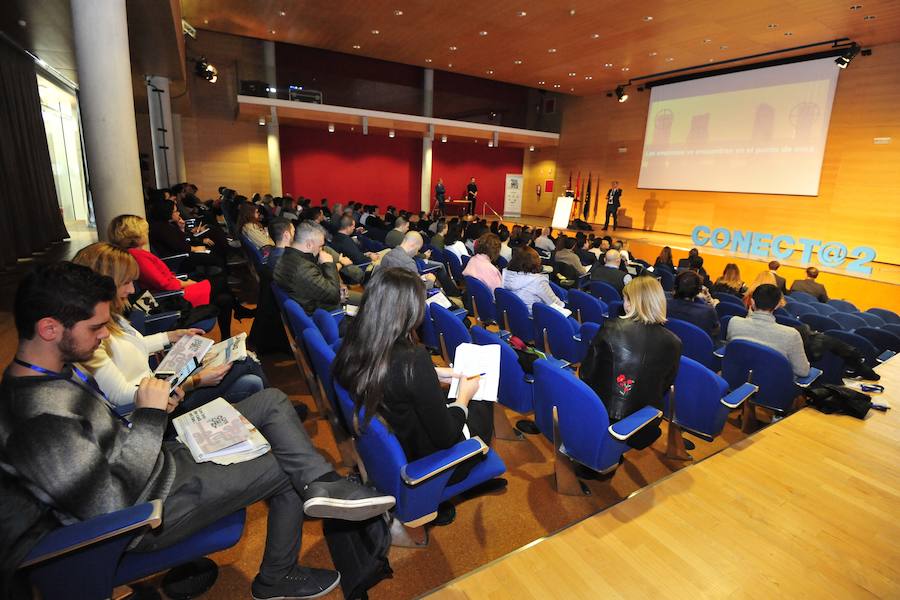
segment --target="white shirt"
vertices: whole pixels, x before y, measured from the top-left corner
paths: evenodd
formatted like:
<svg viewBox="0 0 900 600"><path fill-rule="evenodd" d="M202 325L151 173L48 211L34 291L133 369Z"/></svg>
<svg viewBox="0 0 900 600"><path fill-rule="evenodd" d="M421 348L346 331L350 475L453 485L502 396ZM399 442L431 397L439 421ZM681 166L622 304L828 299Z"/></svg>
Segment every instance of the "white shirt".
<svg viewBox="0 0 900 600"><path fill-rule="evenodd" d="M464 243L460 240L458 240L450 245L445 245L445 250L448 250L455 254L461 261L463 255L468 256L470 255L468 250Z"/></svg>
<svg viewBox="0 0 900 600"><path fill-rule="evenodd" d="M535 247L549 252L553 252L556 248L554 243L548 236L542 235L535 239L534 243Z"/></svg>
<svg viewBox="0 0 900 600"><path fill-rule="evenodd" d="M512 249L509 247L508 242L502 242L500 249L500 256L509 261L511 260L512 256Z"/></svg>

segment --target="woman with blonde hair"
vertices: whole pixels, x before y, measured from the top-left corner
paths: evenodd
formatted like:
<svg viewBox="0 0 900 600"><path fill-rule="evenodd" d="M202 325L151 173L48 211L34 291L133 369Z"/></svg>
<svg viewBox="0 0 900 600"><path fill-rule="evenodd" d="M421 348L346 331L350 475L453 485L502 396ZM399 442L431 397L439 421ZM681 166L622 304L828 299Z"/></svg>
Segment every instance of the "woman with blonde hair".
<svg viewBox="0 0 900 600"><path fill-rule="evenodd" d="M110 308L111 320L108 326L110 334L95 352L93 358L85 365L111 403L118 406L133 404L138 382L153 375L148 364L148 357L189 334L203 334L201 329L181 329L144 336L131 326L125 315L129 307L128 298L134 291L133 283L139 275L138 264L129 252L108 243L98 242L81 249L73 259L73 263L88 267L100 274L112 278L118 289ZM265 377L259 364L252 357L219 367L203 368L186 380L182 387L185 397L179 408L180 411L190 410L221 396L230 402L237 402L266 387Z"/></svg>
<svg viewBox="0 0 900 600"><path fill-rule="evenodd" d="M605 405L611 422L620 420L648 405L661 409L663 396L674 382L678 369L682 345L680 339L663 326L666 321L666 298L660 283L651 276L640 276L631 280L623 289L625 315L607 320L592 341L580 371L580 378L593 388ZM629 445L640 448L647 446L661 434L657 423L646 426L628 441Z"/></svg>
<svg viewBox="0 0 900 600"><path fill-rule="evenodd" d="M773 271L766 270L761 272L760 272L747 288L743 300L744 303L749 311L753 292L760 286L766 284L777 285ZM783 297L776 308L782 308L786 303Z"/></svg>
<svg viewBox="0 0 900 600"><path fill-rule="evenodd" d="M747 285L742 281L739 267L734 263L728 263L725 267L722 276L718 278L710 290L713 294L723 292L739 296L743 296L747 290Z"/></svg>
<svg viewBox="0 0 900 600"><path fill-rule="evenodd" d="M137 262L140 272L138 280L142 288L151 292L183 290L185 299L194 307L213 303L218 309L218 322L222 339L231 338L231 326L232 310L238 319L254 316L254 311L238 304L228 290L226 278L219 276L197 281L191 279L179 280L164 262L148 250L149 223L142 217L134 215L119 215L112 220L108 229L108 238L110 243L127 251Z"/></svg>

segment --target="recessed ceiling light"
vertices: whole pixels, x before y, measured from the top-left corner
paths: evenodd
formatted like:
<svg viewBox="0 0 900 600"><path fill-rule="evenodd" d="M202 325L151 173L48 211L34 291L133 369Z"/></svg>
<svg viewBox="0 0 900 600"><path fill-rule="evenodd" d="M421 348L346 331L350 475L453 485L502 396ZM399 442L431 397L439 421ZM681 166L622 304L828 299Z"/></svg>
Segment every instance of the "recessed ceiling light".
<svg viewBox="0 0 900 600"><path fill-rule="evenodd" d="M204 19L203 22L205 24L209 24L209 19Z"/></svg>
<svg viewBox="0 0 900 600"><path fill-rule="evenodd" d="M493 141L494 140L489 140L488 143L488 147L491 148L494 146Z"/></svg>
<svg viewBox="0 0 900 600"><path fill-rule="evenodd" d="M609 68L613 67L613 63L606 63L605 62L604 67Z"/></svg>
<svg viewBox="0 0 900 600"><path fill-rule="evenodd" d="M428 58L426 58L425 61L427 63L432 63L432 59Z"/></svg>
<svg viewBox="0 0 900 600"><path fill-rule="evenodd" d="M712 42L712 39L710 38L707 38L703 39L703 41L704 44L708 44Z"/></svg>
<svg viewBox="0 0 900 600"><path fill-rule="evenodd" d="M548 51L548 53L556 53L557 51L557 49L555 48L549 48Z"/></svg>
<svg viewBox="0 0 900 600"><path fill-rule="evenodd" d="M490 69L485 72L489 75L490 75L494 74L494 70Z"/></svg>
<svg viewBox="0 0 900 600"><path fill-rule="evenodd" d="M479 35L483 37L488 35L488 32L485 30L483 30L479 32Z"/></svg>
<svg viewBox="0 0 900 600"><path fill-rule="evenodd" d="M376 29L374 29L370 32L374 35L378 35L380 34L380 30Z"/></svg>
<svg viewBox="0 0 900 600"><path fill-rule="evenodd" d="M720 50L727 50L728 48L728 46L726 45L721 45L720 48Z"/></svg>
<svg viewBox="0 0 900 600"><path fill-rule="evenodd" d="M777 25L779 24L771 23L766 26L770 29L775 29L779 26Z"/></svg>
<svg viewBox="0 0 900 600"><path fill-rule="evenodd" d="M594 39L598 39L601 37L599 33L593 33L592 35L591 33L591 38Z"/></svg>
<svg viewBox="0 0 900 600"><path fill-rule="evenodd" d="M523 61L521 59L517 59L513 61L515 65L519 65L523 64Z"/></svg>
<svg viewBox="0 0 900 600"><path fill-rule="evenodd" d="M260 117L258 120L258 124L263 127L266 123L266 121L265 117Z"/></svg>
<svg viewBox="0 0 900 600"><path fill-rule="evenodd" d="M710 63L715 62L715 59L713 58L709 58L711 59L708 59L709 64Z"/></svg>
<svg viewBox="0 0 900 600"><path fill-rule="evenodd" d="M649 22L653 20L653 17L651 16L645 16L641 19L645 22Z"/></svg>
<svg viewBox="0 0 900 600"><path fill-rule="evenodd" d="M447 139L447 135L442 135L441 137L441 141L442 143L446 143L448 138Z"/></svg>
<svg viewBox="0 0 900 600"><path fill-rule="evenodd" d="M529 147L529 151L532 152L536 151L535 150L535 146L534 145L530 145Z"/></svg>
<svg viewBox="0 0 900 600"><path fill-rule="evenodd" d="M626 72L630 70L630 68L628 67L623 67L620 69L624 72Z"/></svg>
<svg viewBox="0 0 900 600"><path fill-rule="evenodd" d="M392 129L390 129L388 134L389 138L394 138L395 136L396 135L394 130Z"/></svg>
<svg viewBox="0 0 900 600"><path fill-rule="evenodd" d="M553 87L558 89L559 87L560 89L561 85L562 84L557 83L553 84Z"/></svg>
<svg viewBox="0 0 900 600"><path fill-rule="evenodd" d="M592 76L588 75L589 76L585 76L585 80L592 80Z"/></svg>
<svg viewBox="0 0 900 600"><path fill-rule="evenodd" d="M569 72L568 75L570 77L574 77L576 76L576 72Z"/></svg>
<svg viewBox="0 0 900 600"><path fill-rule="evenodd" d="M569 14L571 16L575 16L576 14L576 10L574 9L570 9Z"/></svg>
<svg viewBox="0 0 900 600"><path fill-rule="evenodd" d="M519 11L516 13L518 17L525 17L527 14L527 12L525 11Z"/></svg>
<svg viewBox="0 0 900 600"><path fill-rule="evenodd" d="M574 92L575 90L575 88L574 87L570 87L570 91Z"/></svg>
<svg viewBox="0 0 900 600"><path fill-rule="evenodd" d="M448 66L448 68L453 68L453 63L449 63Z"/></svg>
<svg viewBox="0 0 900 600"><path fill-rule="evenodd" d="M784 36L792 36L793 34L792 32L788 31L786 32L784 32Z"/></svg>
<svg viewBox="0 0 900 600"><path fill-rule="evenodd" d="M270 32L272 35L276 34L276 30L272 29L271 31L270 29Z"/></svg>
<svg viewBox="0 0 900 600"><path fill-rule="evenodd" d="M668 57L664 60L666 60L666 62L672 62L674 61L674 57Z"/></svg>
<svg viewBox="0 0 900 600"><path fill-rule="evenodd" d="M545 85L545 81L541 80L542 81L538 81L538 85Z"/></svg>
<svg viewBox="0 0 900 600"><path fill-rule="evenodd" d="M649 55L651 57L657 56L658 53L654 51L652 52L650 52Z"/></svg>
<svg viewBox="0 0 900 600"><path fill-rule="evenodd" d="M864 15L864 20L868 21L876 19L876 15L866 15L865 17Z"/></svg>
<svg viewBox="0 0 900 600"><path fill-rule="evenodd" d="M450 46L449 49L451 51L455 51L459 48L456 46Z"/></svg>
<svg viewBox="0 0 900 600"><path fill-rule="evenodd" d="M361 45L357 44L355 44L351 47L354 49L361 49Z"/></svg>
<svg viewBox="0 0 900 600"><path fill-rule="evenodd" d="M331 134L332 133L335 131L335 125L331 123L328 126L328 130Z"/></svg>
<svg viewBox="0 0 900 600"><path fill-rule="evenodd" d="M398 9L393 11L394 16L401 16L404 14L403 11Z"/></svg>
<svg viewBox="0 0 900 600"><path fill-rule="evenodd" d="M286 16L286 11L282 10L280 12L279 10L279 15L282 17Z"/></svg>
<svg viewBox="0 0 900 600"><path fill-rule="evenodd" d="M852 5L848 8L852 11L857 11L861 9L863 5L857 4L856 5Z"/></svg>

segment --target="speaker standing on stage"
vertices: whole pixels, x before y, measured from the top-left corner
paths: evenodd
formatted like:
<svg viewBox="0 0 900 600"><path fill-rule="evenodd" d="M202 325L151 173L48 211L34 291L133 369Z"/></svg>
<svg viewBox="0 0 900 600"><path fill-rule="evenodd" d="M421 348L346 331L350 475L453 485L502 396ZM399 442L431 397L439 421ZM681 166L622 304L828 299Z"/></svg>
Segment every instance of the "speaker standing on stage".
<svg viewBox="0 0 900 600"><path fill-rule="evenodd" d="M435 198L441 215L445 214L445 200L446 192L444 184L442 178L439 178L437 183L435 187Z"/></svg>
<svg viewBox="0 0 900 600"><path fill-rule="evenodd" d="M613 181L612 186L607 192L606 196L607 204L606 202L605 220L603 230L607 230L609 225L610 215L613 219L613 230L615 231L617 227L617 212L620 206L622 191L619 187L618 181Z"/></svg>
<svg viewBox="0 0 900 600"><path fill-rule="evenodd" d="M475 215L476 201L478 189L473 176L467 186L467 199L470 204L469 210L469 214Z"/></svg>

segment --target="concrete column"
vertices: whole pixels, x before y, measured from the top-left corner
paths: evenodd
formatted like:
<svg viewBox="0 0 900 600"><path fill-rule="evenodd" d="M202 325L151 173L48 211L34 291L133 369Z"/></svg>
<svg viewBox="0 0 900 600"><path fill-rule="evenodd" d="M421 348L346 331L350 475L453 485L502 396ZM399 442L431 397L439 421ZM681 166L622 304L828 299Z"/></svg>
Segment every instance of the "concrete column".
<svg viewBox="0 0 900 600"><path fill-rule="evenodd" d="M433 100L434 78L434 74L433 69L424 69L423 90L423 116L428 117L433 117Z"/></svg>
<svg viewBox="0 0 900 600"><path fill-rule="evenodd" d="M79 88L79 99L90 188L99 237L105 239L108 224L112 218L124 213L144 215L144 208L132 86L125 0L71 0L71 4Z"/></svg>
<svg viewBox="0 0 900 600"><path fill-rule="evenodd" d="M283 196L282 185L282 177L279 134L279 127L277 113L275 107L271 107L269 122L267 126L267 142L270 185L270 193L276 197Z"/></svg>
<svg viewBox="0 0 900 600"><path fill-rule="evenodd" d="M421 185L420 210L428 211L431 206L431 186L433 155L434 125L430 125L428 130L423 139ZM425 69L423 80L423 117L433 117L433 102L434 74L433 69Z"/></svg>
<svg viewBox="0 0 900 600"><path fill-rule="evenodd" d="M146 79L153 154L156 184L156 188L167 188L181 181L178 177L173 124L169 86L169 79L165 77L148 75Z"/></svg>
<svg viewBox="0 0 900 600"><path fill-rule="evenodd" d="M183 149L182 122L180 114L172 114L172 122L173 142L176 171L176 178L178 182L187 182L186 168Z"/></svg>
<svg viewBox="0 0 900 600"><path fill-rule="evenodd" d="M263 43L264 59L266 82L270 89L277 89L277 75L275 57L275 42L270 40ZM268 96L273 98L276 97L276 92L269 91Z"/></svg>

